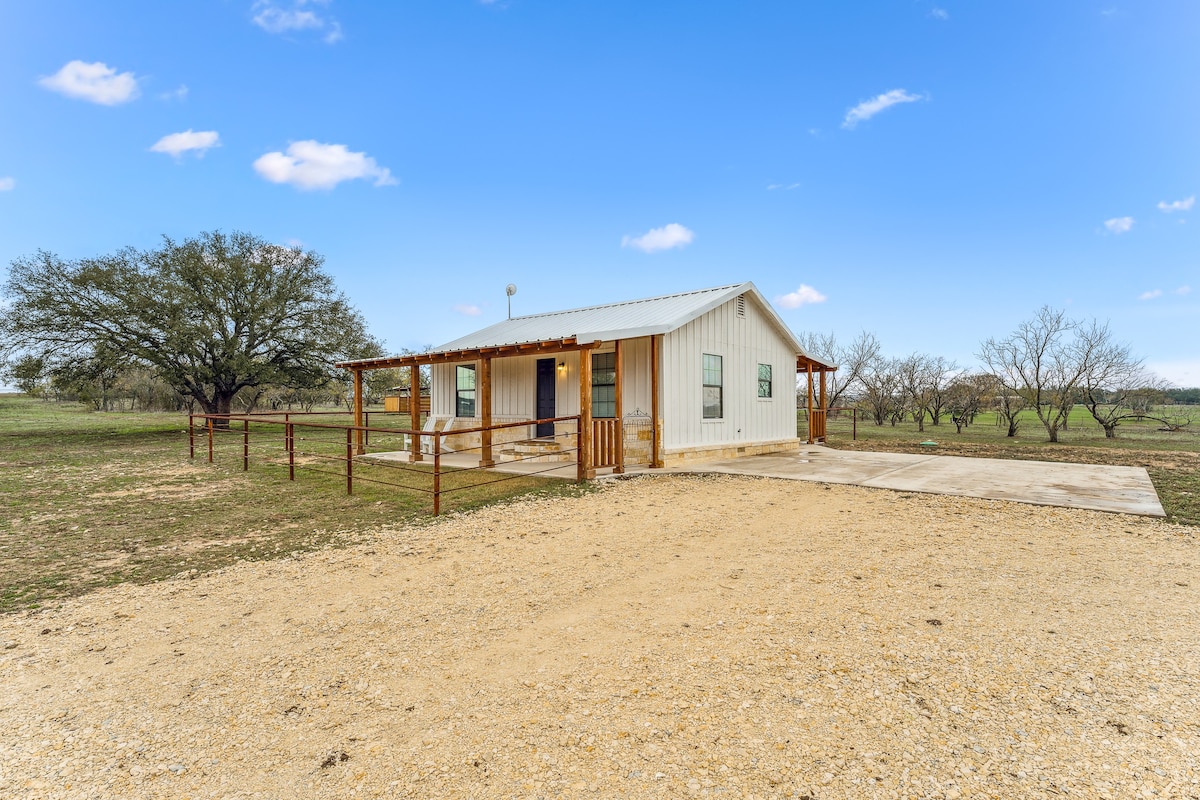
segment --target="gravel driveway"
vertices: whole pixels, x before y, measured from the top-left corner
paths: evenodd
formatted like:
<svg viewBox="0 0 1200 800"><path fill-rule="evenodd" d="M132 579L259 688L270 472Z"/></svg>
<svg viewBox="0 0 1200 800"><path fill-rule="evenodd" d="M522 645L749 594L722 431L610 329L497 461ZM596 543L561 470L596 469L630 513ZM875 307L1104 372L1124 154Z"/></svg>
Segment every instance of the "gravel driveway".
<svg viewBox="0 0 1200 800"><path fill-rule="evenodd" d="M0 798L589 797L1200 797L1200 581L1193 530L1153 519L972 499L752 478L662 476L618 481L577 499L531 500L448 518L424 527L383 531L364 544L147 586L106 589L50 611L0 617Z"/></svg>

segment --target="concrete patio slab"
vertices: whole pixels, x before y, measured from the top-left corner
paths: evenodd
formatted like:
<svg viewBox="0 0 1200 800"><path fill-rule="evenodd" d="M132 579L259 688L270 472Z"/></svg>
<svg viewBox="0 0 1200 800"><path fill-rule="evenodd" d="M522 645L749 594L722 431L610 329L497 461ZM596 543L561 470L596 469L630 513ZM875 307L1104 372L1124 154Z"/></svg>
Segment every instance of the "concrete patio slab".
<svg viewBox="0 0 1200 800"><path fill-rule="evenodd" d="M661 472L721 473L759 476L1001 500L1149 516L1166 516L1145 468L914 454L842 451L819 446L805 446L798 454L751 456L668 469Z"/></svg>

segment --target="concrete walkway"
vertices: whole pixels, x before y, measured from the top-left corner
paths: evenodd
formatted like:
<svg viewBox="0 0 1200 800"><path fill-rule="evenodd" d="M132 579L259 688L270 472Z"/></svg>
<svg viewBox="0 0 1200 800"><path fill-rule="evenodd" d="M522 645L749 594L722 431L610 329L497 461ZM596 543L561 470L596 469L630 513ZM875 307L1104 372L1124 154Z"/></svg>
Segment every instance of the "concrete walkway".
<svg viewBox="0 0 1200 800"><path fill-rule="evenodd" d="M801 446L799 453L752 456L656 470L630 466L625 474L720 473L862 486L911 492L934 493L1149 516L1166 516L1145 468L898 453L844 451L818 446ZM495 472L575 479L576 464L532 461L497 463ZM479 462L475 454L446 454L441 462L448 468L473 468ZM375 453L363 458L408 462L408 452ZM602 470L599 479L620 478Z"/></svg>
<svg viewBox="0 0 1200 800"><path fill-rule="evenodd" d="M718 473L748 475L990 499L1160 517L1166 516L1145 468L1034 461L873 452L841 451L821 446L802 446L799 454L751 456L668 469L660 472Z"/></svg>

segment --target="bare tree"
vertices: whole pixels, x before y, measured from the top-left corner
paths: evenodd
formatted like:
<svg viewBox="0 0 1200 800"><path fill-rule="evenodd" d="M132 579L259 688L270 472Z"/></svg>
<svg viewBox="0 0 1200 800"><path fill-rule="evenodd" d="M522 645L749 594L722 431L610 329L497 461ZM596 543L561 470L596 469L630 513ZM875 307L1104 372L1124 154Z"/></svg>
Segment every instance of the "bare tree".
<svg viewBox="0 0 1200 800"><path fill-rule="evenodd" d="M840 346L834 333L822 334L809 332L800 336L801 345L809 355L838 366L838 371L827 374L827 399L829 407L839 406L847 392L853 393L861 382L862 374L872 360L879 356L881 346L874 335L863 330L848 346Z"/></svg>
<svg viewBox="0 0 1200 800"><path fill-rule="evenodd" d="M959 433L974 422L975 418L986 403L990 401L996 383L994 377L986 373L976 373L974 374L960 374L951 382L946 392L945 406Z"/></svg>
<svg viewBox="0 0 1200 800"><path fill-rule="evenodd" d="M1074 402L1075 393L1090 362L1089 342L1078 335L1079 325L1062 311L1043 306L1032 319L1022 322L1014 332L1004 339L989 339L982 344L979 357L1009 393L1019 395L1028 406L1034 409L1047 432L1050 442L1058 442L1058 435Z"/></svg>
<svg viewBox="0 0 1200 800"><path fill-rule="evenodd" d="M928 413L934 426L940 426L940 419L946 412L950 388L961 376L960 370L957 364L940 356L928 357L926 366L928 393Z"/></svg>
<svg viewBox="0 0 1200 800"><path fill-rule="evenodd" d="M902 390L899 375L899 362L895 359L890 359L876 355L866 366L860 377L862 389L862 403L867 413L877 426L881 426L890 419L894 426L898 416L903 414L904 405L900 397Z"/></svg>
<svg viewBox="0 0 1200 800"><path fill-rule="evenodd" d="M1090 357L1082 378L1080 390L1081 400L1097 423L1104 429L1106 438L1115 438L1117 428L1124 420L1149 418L1167 424L1166 416L1153 414L1154 399L1162 397L1166 387L1164 382L1145 368L1142 360L1133 356L1128 345L1114 341L1107 324L1102 325L1093 320L1090 326L1079 330L1080 339L1084 341Z"/></svg>
<svg viewBox="0 0 1200 800"><path fill-rule="evenodd" d="M1024 397L1018 394L1014 394L1009 388L998 383L998 391L993 400L993 407L998 417L1006 423L1007 429L1006 437L1013 438L1018 434L1021 412L1027 407Z"/></svg>
<svg viewBox="0 0 1200 800"><path fill-rule="evenodd" d="M930 357L915 353L896 362L896 375L900 389L905 401L906 409L917 424L919 433L925 431L924 425L929 406L929 385L928 368Z"/></svg>

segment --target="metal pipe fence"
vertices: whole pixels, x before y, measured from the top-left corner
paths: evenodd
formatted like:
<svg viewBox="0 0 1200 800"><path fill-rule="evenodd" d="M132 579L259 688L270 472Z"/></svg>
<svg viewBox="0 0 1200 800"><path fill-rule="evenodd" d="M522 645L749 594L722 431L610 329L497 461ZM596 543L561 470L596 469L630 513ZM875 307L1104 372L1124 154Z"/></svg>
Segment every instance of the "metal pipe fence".
<svg viewBox="0 0 1200 800"><path fill-rule="evenodd" d="M427 431L398 428L310 421L314 416L339 416L341 412L270 412L249 414L189 414L189 457L196 459L197 438L202 437L209 463L216 463L217 454L237 446L243 472L250 469L252 450L257 461L287 469L288 481L295 481L297 470L345 478L346 492L352 496L356 483L367 483L429 495L434 516L440 514L443 496L513 480L544 475L574 464L575 480L582 481L585 473L579 457L580 416L571 416L495 424L485 427ZM497 461L484 458L485 452L498 446L487 442L495 433L539 424L555 424L554 437L511 439L500 446L521 445L524 451L507 453L501 465L548 462L545 468L496 472ZM464 463L463 456L476 452L481 454L476 464ZM395 458L382 457L385 453L397 453Z"/></svg>

